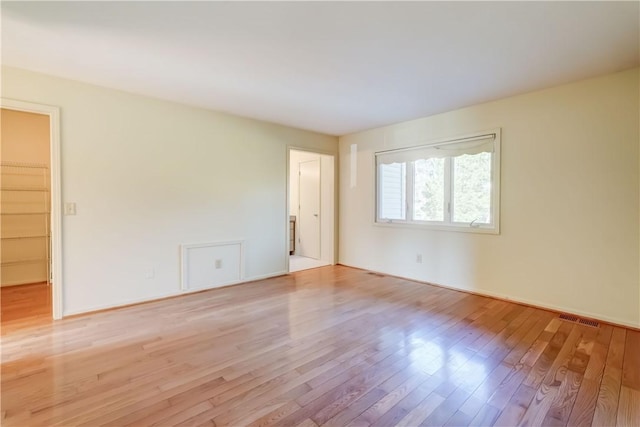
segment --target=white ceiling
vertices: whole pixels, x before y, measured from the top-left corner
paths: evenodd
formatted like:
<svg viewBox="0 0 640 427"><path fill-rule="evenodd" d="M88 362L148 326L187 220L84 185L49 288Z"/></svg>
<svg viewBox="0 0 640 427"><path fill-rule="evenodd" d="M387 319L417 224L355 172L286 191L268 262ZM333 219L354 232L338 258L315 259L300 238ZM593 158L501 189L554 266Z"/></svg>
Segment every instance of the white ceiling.
<svg viewBox="0 0 640 427"><path fill-rule="evenodd" d="M640 2L210 2L42 2L2 2L2 60L4 64L118 89L334 135L340 135L433 114L546 87L635 67L640 63Z"/></svg>

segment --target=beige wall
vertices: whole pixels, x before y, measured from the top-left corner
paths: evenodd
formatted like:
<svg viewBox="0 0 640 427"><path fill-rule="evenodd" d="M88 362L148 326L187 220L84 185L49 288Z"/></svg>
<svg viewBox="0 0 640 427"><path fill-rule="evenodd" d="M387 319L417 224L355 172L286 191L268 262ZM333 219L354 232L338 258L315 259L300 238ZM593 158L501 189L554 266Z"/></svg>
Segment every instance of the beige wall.
<svg viewBox="0 0 640 427"><path fill-rule="evenodd" d="M48 276L49 215L43 212L49 212L49 165L50 161L49 120L48 116L5 109L1 109L0 153L2 180L1 251L2 269L0 282L2 286L25 284L46 281Z"/></svg>
<svg viewBox="0 0 640 427"><path fill-rule="evenodd" d="M345 264L573 312L634 326L640 326L639 231L639 73L636 69L553 88L351 135L340 137L340 236L339 261ZM489 129L502 128L501 235L489 235L378 226L374 225L374 152ZM357 173L355 187L350 186L350 144L357 144ZM423 264L416 263L416 254L423 254Z"/></svg>
<svg viewBox="0 0 640 427"><path fill-rule="evenodd" d="M178 294L180 290L179 247L183 244L244 240L244 281L285 273L288 252L287 231L287 150L289 145L337 154L337 138L324 135L159 100L13 68L2 68L2 97L60 106L61 128L62 193L64 201L77 203L77 215L63 217L64 315Z"/></svg>

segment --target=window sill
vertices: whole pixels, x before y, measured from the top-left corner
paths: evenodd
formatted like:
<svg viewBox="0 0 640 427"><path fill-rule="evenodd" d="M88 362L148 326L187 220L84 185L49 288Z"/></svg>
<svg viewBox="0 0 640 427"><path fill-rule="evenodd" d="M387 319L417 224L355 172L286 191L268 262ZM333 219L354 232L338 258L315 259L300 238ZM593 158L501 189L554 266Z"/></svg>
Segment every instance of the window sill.
<svg viewBox="0 0 640 427"><path fill-rule="evenodd" d="M465 233L488 234L499 235L500 231L498 226L493 227L483 226L474 227L455 225L445 225L411 222L383 222L373 221L374 226L394 228L402 228L417 229L441 231L461 232Z"/></svg>

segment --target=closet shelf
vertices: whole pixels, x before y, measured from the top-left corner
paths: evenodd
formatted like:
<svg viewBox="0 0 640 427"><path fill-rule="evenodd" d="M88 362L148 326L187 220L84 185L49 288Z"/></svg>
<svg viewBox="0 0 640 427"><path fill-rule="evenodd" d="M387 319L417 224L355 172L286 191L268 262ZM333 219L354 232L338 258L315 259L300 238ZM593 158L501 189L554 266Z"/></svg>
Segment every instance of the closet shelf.
<svg viewBox="0 0 640 427"><path fill-rule="evenodd" d="M7 240L11 240L28 239L43 238L47 238L50 236L46 235L28 235L26 236L10 236L8 237L4 236L0 237L0 239Z"/></svg>
<svg viewBox="0 0 640 427"><path fill-rule="evenodd" d="M0 162L0 166L2 167L19 168L26 168L45 169L49 169L49 167L45 164L32 163L18 162L12 162L2 161L4 162Z"/></svg>
<svg viewBox="0 0 640 427"><path fill-rule="evenodd" d="M1 187L0 190L5 191L23 191L44 192L48 192L50 191L46 188L33 187L29 188L25 187L24 188L16 187Z"/></svg>
<svg viewBox="0 0 640 427"><path fill-rule="evenodd" d="M43 212L14 212L16 213L10 212L1 212L0 215L47 215L51 213L49 211L45 211Z"/></svg>
<svg viewBox="0 0 640 427"><path fill-rule="evenodd" d="M4 171L4 170L0 172L0 175L10 177L8 176L15 177L22 177L41 178L43 179L48 178L48 174L30 172L29 170L25 171L18 171L14 172Z"/></svg>
<svg viewBox="0 0 640 427"><path fill-rule="evenodd" d="M2 243L2 257L0 261L0 265L3 270L2 281L6 283L24 283L47 280L49 273L50 251L50 213L51 207L49 182L50 184L49 169L47 165L35 163L1 161L0 166L0 174L1 182L0 189L2 228L0 239Z"/></svg>
<svg viewBox="0 0 640 427"><path fill-rule="evenodd" d="M16 261L12 261L2 262L1 265L4 266L17 265L24 264L28 264L44 262L48 261L48 259L46 258L32 258L34 259L29 259Z"/></svg>

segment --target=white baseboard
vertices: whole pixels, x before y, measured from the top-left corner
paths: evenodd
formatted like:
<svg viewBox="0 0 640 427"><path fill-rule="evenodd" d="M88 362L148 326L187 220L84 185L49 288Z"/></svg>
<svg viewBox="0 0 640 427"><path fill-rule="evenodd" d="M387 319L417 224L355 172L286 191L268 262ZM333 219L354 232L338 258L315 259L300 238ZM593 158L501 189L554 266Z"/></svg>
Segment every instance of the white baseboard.
<svg viewBox="0 0 640 427"><path fill-rule="evenodd" d="M88 307L88 308L79 310L71 311L64 310L63 314L63 318L67 317L93 313L95 312L119 308L148 302L152 302L161 300L177 296L184 295L183 291L176 293L172 293L161 295L154 296L151 298L131 299L113 304L101 305Z"/></svg>
<svg viewBox="0 0 640 427"><path fill-rule="evenodd" d="M459 290L464 292L475 293L481 295L515 302L550 310L558 312L568 313L609 323L632 328L640 328L640 324L635 324L624 319L617 318L573 308L559 306L535 300L531 300L524 298L517 298L488 291L482 290L478 292L470 291L460 288Z"/></svg>
<svg viewBox="0 0 640 427"><path fill-rule="evenodd" d="M289 274L289 272L285 270L277 272L263 275L253 276L245 279L242 283L246 283L260 280L272 278L281 276Z"/></svg>
<svg viewBox="0 0 640 427"><path fill-rule="evenodd" d="M183 291L181 290L168 294L155 296L151 298L134 299L128 300L114 304L95 306L85 309L77 311L65 311L62 318L66 317L92 313L94 312L120 308L133 305L153 302L169 298L177 297L196 293L213 291L217 289L221 289L229 286L233 286L270 278L279 277L289 273L285 271L281 271L262 275L249 277L234 283L228 283L223 286L210 288L211 289L199 289Z"/></svg>
<svg viewBox="0 0 640 427"><path fill-rule="evenodd" d="M625 319L617 318L600 314L562 306L551 304L544 302L502 294L482 289L470 289L435 283L409 277L401 276L382 271L372 270L366 268L354 266L343 263L338 263L341 265L362 270L369 271L419 283L427 284L457 291L483 296L500 299L536 307L542 309L546 309L558 312L568 313L593 319L617 325L636 329L640 329L640 323L631 322Z"/></svg>

